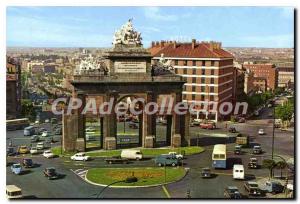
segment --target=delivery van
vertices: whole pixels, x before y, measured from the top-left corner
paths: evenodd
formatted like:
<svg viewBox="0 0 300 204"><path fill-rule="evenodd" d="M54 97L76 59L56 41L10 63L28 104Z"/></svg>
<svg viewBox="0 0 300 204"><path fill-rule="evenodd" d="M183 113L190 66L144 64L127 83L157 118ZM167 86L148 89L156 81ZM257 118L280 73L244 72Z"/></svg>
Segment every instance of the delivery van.
<svg viewBox="0 0 300 204"><path fill-rule="evenodd" d="M233 167L233 179L238 179L243 180L245 175L244 168L244 166L243 165L235 164Z"/></svg>
<svg viewBox="0 0 300 204"><path fill-rule="evenodd" d="M6 188L6 195L8 199L13 199L20 198L24 197L22 195L22 192L20 188L14 185L7 185Z"/></svg>
<svg viewBox="0 0 300 204"><path fill-rule="evenodd" d="M140 160L144 157L143 156L140 150L130 149L125 149L127 150L122 150L121 154L121 158L131 159Z"/></svg>

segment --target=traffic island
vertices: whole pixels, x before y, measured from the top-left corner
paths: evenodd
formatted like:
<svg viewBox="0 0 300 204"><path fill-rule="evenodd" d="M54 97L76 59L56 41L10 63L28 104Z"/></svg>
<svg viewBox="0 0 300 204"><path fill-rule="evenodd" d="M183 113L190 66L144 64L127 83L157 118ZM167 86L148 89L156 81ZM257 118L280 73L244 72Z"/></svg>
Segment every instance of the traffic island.
<svg viewBox="0 0 300 204"><path fill-rule="evenodd" d="M162 185L178 181L182 179L186 174L186 170L181 167L170 167L164 168L153 167L149 168L95 168L89 169L84 179L89 183L94 185L105 186L110 185L112 188L129 188L146 187L150 187ZM119 181L123 181L130 177L137 177L137 182L127 183L129 182L117 182ZM116 182L115 186L110 184Z"/></svg>

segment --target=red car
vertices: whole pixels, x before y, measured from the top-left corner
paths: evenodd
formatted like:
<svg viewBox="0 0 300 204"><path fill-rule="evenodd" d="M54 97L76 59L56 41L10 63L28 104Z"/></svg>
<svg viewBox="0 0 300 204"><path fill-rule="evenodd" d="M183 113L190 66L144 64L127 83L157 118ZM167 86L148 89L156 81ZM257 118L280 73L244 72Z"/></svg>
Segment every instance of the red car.
<svg viewBox="0 0 300 204"><path fill-rule="evenodd" d="M215 122L202 122L204 123L200 123L200 128L205 129L210 129L211 130L216 128L216 126Z"/></svg>

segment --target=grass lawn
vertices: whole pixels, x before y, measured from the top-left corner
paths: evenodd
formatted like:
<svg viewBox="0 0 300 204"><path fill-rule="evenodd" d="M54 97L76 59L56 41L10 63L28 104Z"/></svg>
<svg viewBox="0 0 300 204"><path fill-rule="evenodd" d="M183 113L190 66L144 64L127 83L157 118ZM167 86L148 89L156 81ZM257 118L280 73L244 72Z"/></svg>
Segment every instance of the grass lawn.
<svg viewBox="0 0 300 204"><path fill-rule="evenodd" d="M173 152L182 153L182 151L185 151L185 155L190 155L200 153L204 151L204 147L192 146L190 147L168 148L161 148L145 149L141 149L142 153L143 155L147 157L152 156L156 156L162 154L166 154L170 152ZM106 157L120 156L121 154L121 150L110 150L106 151L104 150L100 150L102 151L87 152L86 154L92 157L98 157L96 156L103 157L101 156ZM56 155L60 155L61 151L61 148L59 147L54 147L53 149L52 147L52 152ZM72 155L72 153L64 153L63 155L67 156ZM140 149L141 148L134 148L136 149Z"/></svg>
<svg viewBox="0 0 300 204"><path fill-rule="evenodd" d="M114 185L118 186L143 186L161 184L168 182L176 181L180 179L185 176L185 169L178 167L173 168L169 167L166 168L166 181L165 178L165 168L161 168L155 167L157 168L93 168L87 171L87 179L95 183L107 185L115 182L124 180L128 177L133 176L133 175L139 179L136 183L129 183L121 182Z"/></svg>

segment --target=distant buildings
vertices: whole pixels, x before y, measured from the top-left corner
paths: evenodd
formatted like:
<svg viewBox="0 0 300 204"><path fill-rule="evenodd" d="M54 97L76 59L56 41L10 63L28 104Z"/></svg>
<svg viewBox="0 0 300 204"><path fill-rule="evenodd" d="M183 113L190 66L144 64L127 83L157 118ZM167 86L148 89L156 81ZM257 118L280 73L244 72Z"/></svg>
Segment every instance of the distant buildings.
<svg viewBox="0 0 300 204"><path fill-rule="evenodd" d="M197 42L193 39L191 43L181 43L173 41L169 41L153 42L150 51L153 57L153 63L157 63L161 59L162 55L164 59L169 60L175 69L175 73L186 78L188 82L184 84L183 99L189 103L193 102L200 103L198 109L203 110L204 105L203 102L208 101L217 103L218 107L223 102L233 102L233 56L222 48L221 43L217 42ZM218 112L213 112L213 105L210 105L207 111L198 111L197 118L206 118L217 121L218 119L224 117Z"/></svg>
<svg viewBox="0 0 300 204"><path fill-rule="evenodd" d="M277 67L278 75L278 87L288 88L292 88L294 85L294 67Z"/></svg>
<svg viewBox="0 0 300 204"><path fill-rule="evenodd" d="M278 73L276 68L275 65L271 64L243 64L243 68L248 69L253 72L255 77L259 77L260 78L256 80L256 85L261 85L260 87L262 87L262 81L263 77L266 81L266 90L275 90L276 87L277 89L278 77Z"/></svg>
<svg viewBox="0 0 300 204"><path fill-rule="evenodd" d="M6 117L7 119L11 119L18 118L21 114L21 67L19 63L13 59L7 57L6 68Z"/></svg>

